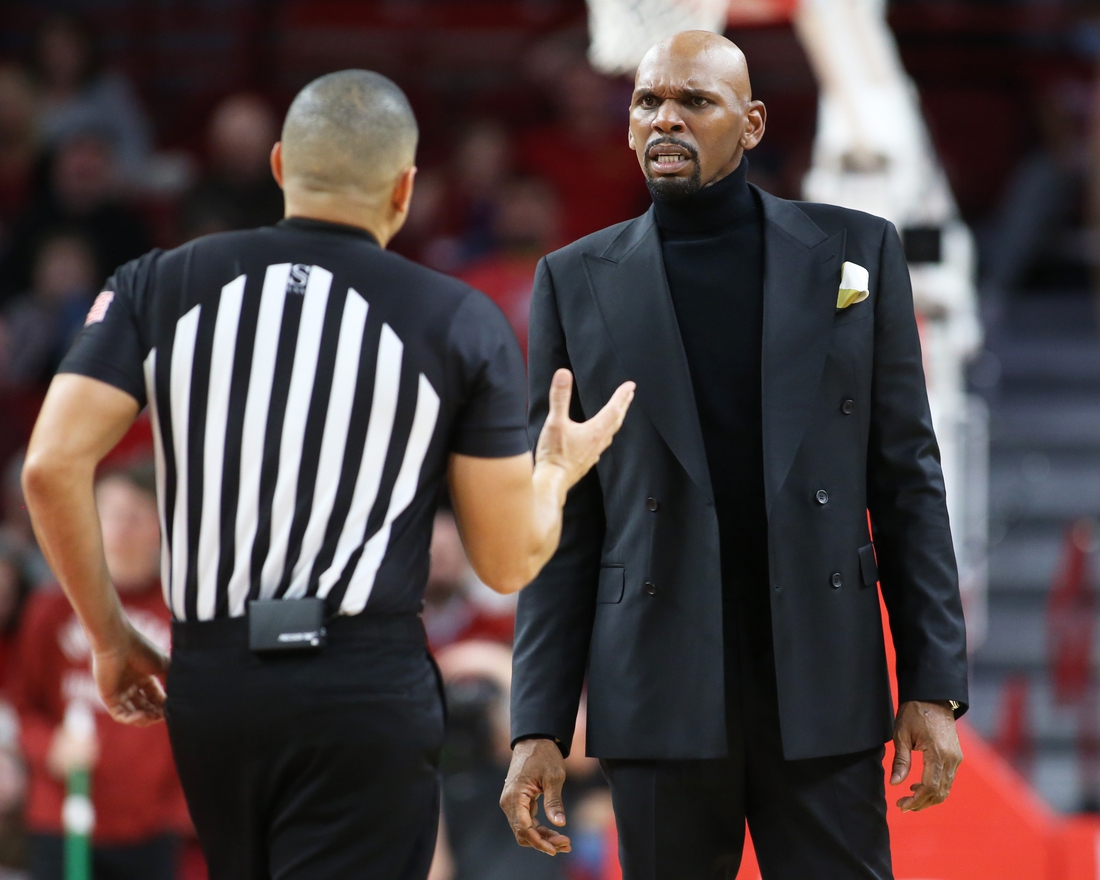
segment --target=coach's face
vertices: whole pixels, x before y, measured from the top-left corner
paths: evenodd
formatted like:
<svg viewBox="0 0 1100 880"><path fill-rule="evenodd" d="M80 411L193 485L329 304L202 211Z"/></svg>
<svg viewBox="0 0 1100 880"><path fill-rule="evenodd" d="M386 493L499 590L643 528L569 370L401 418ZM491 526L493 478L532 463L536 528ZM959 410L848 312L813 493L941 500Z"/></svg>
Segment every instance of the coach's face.
<svg viewBox="0 0 1100 880"><path fill-rule="evenodd" d="M747 67L743 54L733 43L718 35L707 32L694 31L678 34L652 48L639 66L631 104L629 142L634 149L654 197L668 199L683 198L720 179L737 168L745 150L754 148L763 135L766 115L763 103L752 100Z"/></svg>

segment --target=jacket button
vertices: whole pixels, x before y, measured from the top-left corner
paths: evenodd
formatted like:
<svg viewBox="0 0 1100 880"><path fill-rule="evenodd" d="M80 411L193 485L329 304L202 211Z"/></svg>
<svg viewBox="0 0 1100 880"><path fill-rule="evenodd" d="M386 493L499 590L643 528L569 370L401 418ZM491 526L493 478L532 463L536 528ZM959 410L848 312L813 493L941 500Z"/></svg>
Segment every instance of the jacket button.
<svg viewBox="0 0 1100 880"><path fill-rule="evenodd" d="M656 512L660 506L656 498L649 497L646 502L647 509L651 512Z"/></svg>
<svg viewBox="0 0 1100 880"><path fill-rule="evenodd" d="M843 582L841 573L836 572L831 575L831 583L833 588L837 589L841 588Z"/></svg>
<svg viewBox="0 0 1100 880"><path fill-rule="evenodd" d="M855 408L855 401L851 399L847 399L843 401L841 407L841 411L845 414L851 414Z"/></svg>
<svg viewBox="0 0 1100 880"><path fill-rule="evenodd" d="M823 505L827 503L829 499L828 493L823 489L817 491L816 495L816 499L819 504Z"/></svg>
<svg viewBox="0 0 1100 880"><path fill-rule="evenodd" d="M649 595L655 595L657 592L657 588L655 584L651 582L645 582L644 587L645 592Z"/></svg>

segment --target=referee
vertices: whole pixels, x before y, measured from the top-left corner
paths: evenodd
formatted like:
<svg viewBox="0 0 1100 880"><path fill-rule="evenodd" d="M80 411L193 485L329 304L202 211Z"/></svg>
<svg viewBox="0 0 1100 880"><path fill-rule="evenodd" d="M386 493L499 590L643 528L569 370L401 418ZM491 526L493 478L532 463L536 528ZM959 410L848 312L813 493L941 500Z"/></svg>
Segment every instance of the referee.
<svg viewBox="0 0 1100 880"><path fill-rule="evenodd" d="M213 880L412 880L426 877L436 838L439 796L436 767L443 734L443 704L419 619L433 515L446 477L466 548L478 576L500 593L522 589L556 550L565 494L608 446L633 396L629 382L586 423L570 419L571 376L563 369L551 389L550 414L532 459L526 433L524 364L503 314L480 292L383 250L405 219L413 187L417 124L402 90L380 74L353 70L326 75L305 87L289 109L271 167L285 194L286 218L274 227L208 236L172 251L154 251L120 268L106 284L47 396L28 450L23 483L38 537L92 644L96 680L107 711L118 721L142 725L166 717L180 776ZM95 468L146 404L154 426L165 598L174 616L172 664L128 623L107 573L92 490Z"/></svg>

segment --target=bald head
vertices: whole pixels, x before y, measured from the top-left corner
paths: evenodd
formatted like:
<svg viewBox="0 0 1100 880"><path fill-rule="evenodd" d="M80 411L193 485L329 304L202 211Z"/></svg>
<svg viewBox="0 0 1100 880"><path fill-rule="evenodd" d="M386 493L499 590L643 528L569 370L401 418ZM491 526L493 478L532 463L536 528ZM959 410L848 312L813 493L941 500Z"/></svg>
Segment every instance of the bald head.
<svg viewBox="0 0 1100 880"><path fill-rule="evenodd" d="M647 51L638 67L636 80L669 74L674 71L684 71L689 78L722 84L746 102L752 99L747 60L741 49L734 43L720 34L703 30L692 30L675 34L656 44Z"/></svg>
<svg viewBox="0 0 1100 880"><path fill-rule="evenodd" d="M381 203L389 198L399 176L414 164L419 128L404 92L391 80L377 73L363 70L345 70L317 78L300 91L290 106L282 130L282 171L286 190L300 188L308 192L352 195Z"/></svg>
<svg viewBox="0 0 1100 880"><path fill-rule="evenodd" d="M655 198L683 198L731 173L739 165L745 150L754 148L764 133L765 114L763 103L753 100L747 62L741 49L720 34L696 30L676 34L653 46L644 56L637 71L631 107L630 140Z"/></svg>

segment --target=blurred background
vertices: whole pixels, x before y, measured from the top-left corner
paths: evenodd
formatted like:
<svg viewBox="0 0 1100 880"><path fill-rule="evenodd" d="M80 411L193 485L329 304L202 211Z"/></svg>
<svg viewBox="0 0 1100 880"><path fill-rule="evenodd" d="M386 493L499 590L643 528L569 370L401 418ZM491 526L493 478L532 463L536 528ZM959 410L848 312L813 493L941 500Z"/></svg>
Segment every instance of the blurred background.
<svg viewBox="0 0 1100 880"><path fill-rule="evenodd" d="M776 196L838 202L885 215L900 226L912 270L937 430L941 436L972 644L972 699L966 742L992 823L1022 822L1057 852L1070 852L1059 816L1100 814L1100 653L1096 572L1100 507L1100 3L1076 0L618 0L111 0L3 0L0 28L0 690L0 877L50 877L44 854L61 836L60 800L72 772L91 768L98 878L127 877L127 853L165 847L184 878L205 876L173 784L132 770L164 744L116 737L103 716L83 739L65 711L90 694L86 654L33 539L19 487L21 455L48 380L112 268L154 247L173 247L203 234L275 222L283 207L267 161L290 98L314 76L352 66L383 71L407 90L421 124L420 168L410 218L392 248L482 289L504 310L524 347L531 280L538 257L566 242L645 211L650 200L625 136L632 64L664 28L703 25L726 30L748 56L755 94L769 107L767 135L750 157L750 179ZM433 880L604 879L618 878L611 807L596 764L575 744L567 794L575 853L553 861L516 847L496 803L508 758L507 710L513 606L477 583L465 560L453 519L443 506L437 520L424 622L448 684L452 726L445 759L444 825ZM147 563L149 496L141 474L151 450L148 427L140 421L109 462L99 503L121 523L117 581L133 581L136 607L157 576ZM1019 868L997 877L1096 877L1097 826L1066 820L1092 842L1091 873L1073 874L1048 852L1042 874ZM678 4L684 16L671 25L660 17ZM144 609L152 633L167 617Z"/></svg>

